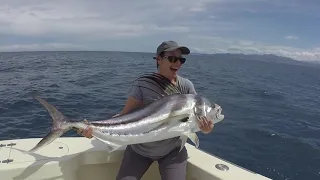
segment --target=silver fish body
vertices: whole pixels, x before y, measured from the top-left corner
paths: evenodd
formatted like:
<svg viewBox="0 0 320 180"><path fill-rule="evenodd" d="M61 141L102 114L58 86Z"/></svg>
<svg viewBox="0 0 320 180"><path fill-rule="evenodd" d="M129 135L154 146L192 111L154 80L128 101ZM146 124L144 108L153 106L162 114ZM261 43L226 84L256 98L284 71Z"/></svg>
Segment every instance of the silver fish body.
<svg viewBox="0 0 320 180"><path fill-rule="evenodd" d="M181 150L188 138L198 147L199 143L199 139L195 133L199 130L200 117L204 116L213 123L217 123L224 119L224 115L221 114L222 109L219 105L213 104L206 98L202 96L193 94L187 94L186 89L179 89L163 76L156 73L149 75L144 75L136 79L141 82L154 85L163 91L159 92L137 83L140 88L146 88L159 94L159 99L139 109L124 115L105 120L86 122L72 122L67 118L53 106L38 96L34 96L47 110L51 116L53 121L53 125L51 131L33 148L28 152L34 152L52 142L66 132L72 129L83 129L90 127L93 129L92 134L94 137L106 143L109 147L110 152L115 150L122 146L126 145L158 141L175 137L180 137L181 141Z"/></svg>
<svg viewBox="0 0 320 180"><path fill-rule="evenodd" d="M122 146L127 145L141 143L152 142L175 137L180 137L182 141L181 148L184 146L185 141L189 138L198 146L199 142L195 132L199 131L199 117L203 116L215 123L219 122L224 119L224 115L221 114L222 108L216 104L211 104L209 100L201 96L192 94L174 94L167 96L152 103L151 104L133 112L106 120L96 121L92 121L88 123L82 122L71 122L65 117L54 107L44 100L36 96L34 98L36 99L47 109L53 120L53 127L51 132L44 138L30 151L32 152L37 150L50 143L67 131L73 128L77 129L90 127L93 129L92 134L94 137L108 144L110 152L115 150Z"/></svg>

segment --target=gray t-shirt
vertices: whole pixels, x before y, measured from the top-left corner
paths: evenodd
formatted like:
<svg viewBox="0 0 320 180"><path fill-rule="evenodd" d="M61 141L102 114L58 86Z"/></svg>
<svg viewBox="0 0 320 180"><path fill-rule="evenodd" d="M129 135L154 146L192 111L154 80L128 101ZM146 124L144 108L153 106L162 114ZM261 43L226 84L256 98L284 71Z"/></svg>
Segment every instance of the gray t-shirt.
<svg viewBox="0 0 320 180"><path fill-rule="evenodd" d="M139 154L153 159L158 159L166 155L174 149L181 146L181 142L178 136L174 138L148 143L138 144L131 145L132 149ZM135 81L133 85L129 91L129 95L137 99L142 100L144 105L148 104L154 101L160 97L159 93L163 92L159 87L151 83L144 81ZM184 78L180 76L177 76L177 80L176 87L184 94L196 94L196 92L193 83L188 79ZM147 88L139 87L140 86L148 87Z"/></svg>

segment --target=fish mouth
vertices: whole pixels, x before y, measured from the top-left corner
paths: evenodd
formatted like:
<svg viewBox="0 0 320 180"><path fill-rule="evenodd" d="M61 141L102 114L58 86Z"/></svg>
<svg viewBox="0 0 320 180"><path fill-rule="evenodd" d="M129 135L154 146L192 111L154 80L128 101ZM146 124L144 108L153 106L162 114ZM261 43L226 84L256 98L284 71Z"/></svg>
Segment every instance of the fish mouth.
<svg viewBox="0 0 320 180"><path fill-rule="evenodd" d="M219 105L215 104L215 108L214 109L216 110L216 114L215 115L217 120L213 123L216 123L224 119L224 115L222 113L222 109Z"/></svg>
<svg viewBox="0 0 320 180"><path fill-rule="evenodd" d="M224 115L222 113L222 109L219 105L215 104L214 103L214 108L210 110L212 111L208 113L210 114L205 115L207 116L205 117L209 117L211 118L207 120L211 121L214 124L219 122L223 120L224 119ZM203 119L199 116L198 115L197 120L198 125L201 125L203 121Z"/></svg>

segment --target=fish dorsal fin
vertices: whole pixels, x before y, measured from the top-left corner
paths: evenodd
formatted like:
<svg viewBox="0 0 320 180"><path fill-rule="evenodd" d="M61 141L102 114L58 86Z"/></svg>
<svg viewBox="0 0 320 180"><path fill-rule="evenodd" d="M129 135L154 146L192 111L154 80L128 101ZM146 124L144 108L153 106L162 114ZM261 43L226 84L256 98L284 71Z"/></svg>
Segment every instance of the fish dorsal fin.
<svg viewBox="0 0 320 180"><path fill-rule="evenodd" d="M144 74L139 77L134 81L138 83L134 83L134 86L137 86L141 88L145 88L155 92L161 97L158 98L161 98L167 95L178 94L182 94L181 90L174 85L169 79L162 75L157 73L147 73L149 74ZM161 91L162 92L158 92L149 87L148 87L142 84L146 84L145 83L157 86ZM140 82L145 82L143 83L139 83Z"/></svg>

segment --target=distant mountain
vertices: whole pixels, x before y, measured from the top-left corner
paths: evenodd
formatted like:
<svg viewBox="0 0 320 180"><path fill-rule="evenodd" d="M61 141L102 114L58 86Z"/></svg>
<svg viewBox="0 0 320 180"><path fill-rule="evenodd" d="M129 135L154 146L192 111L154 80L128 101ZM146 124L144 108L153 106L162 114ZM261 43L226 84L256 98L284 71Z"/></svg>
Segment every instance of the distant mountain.
<svg viewBox="0 0 320 180"><path fill-rule="evenodd" d="M284 63L288 64L287 63L295 65L318 64L320 64L320 62L316 61L300 61L287 57L280 56L272 54L251 54L231 53L222 53L208 54L196 53L192 53L192 55L199 55L210 56L215 59L215 58L220 59L224 59L243 60L253 60L267 62Z"/></svg>

